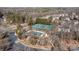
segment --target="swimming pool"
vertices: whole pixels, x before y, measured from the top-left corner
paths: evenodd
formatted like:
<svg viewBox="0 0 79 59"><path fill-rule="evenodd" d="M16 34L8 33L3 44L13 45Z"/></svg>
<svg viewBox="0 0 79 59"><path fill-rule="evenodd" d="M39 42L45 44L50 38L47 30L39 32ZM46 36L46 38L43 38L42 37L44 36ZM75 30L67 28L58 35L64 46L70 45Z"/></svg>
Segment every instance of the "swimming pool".
<svg viewBox="0 0 79 59"><path fill-rule="evenodd" d="M50 25L42 24L34 24L33 26L32 24L32 29L33 29L36 30L34 29L39 30L52 30L55 26L54 25Z"/></svg>
<svg viewBox="0 0 79 59"><path fill-rule="evenodd" d="M43 35L43 33L39 32L32 32L33 35L38 36L38 37Z"/></svg>
<svg viewBox="0 0 79 59"><path fill-rule="evenodd" d="M36 36L40 37L39 36L47 35L46 34L46 32L38 31L34 30L30 30L26 33Z"/></svg>

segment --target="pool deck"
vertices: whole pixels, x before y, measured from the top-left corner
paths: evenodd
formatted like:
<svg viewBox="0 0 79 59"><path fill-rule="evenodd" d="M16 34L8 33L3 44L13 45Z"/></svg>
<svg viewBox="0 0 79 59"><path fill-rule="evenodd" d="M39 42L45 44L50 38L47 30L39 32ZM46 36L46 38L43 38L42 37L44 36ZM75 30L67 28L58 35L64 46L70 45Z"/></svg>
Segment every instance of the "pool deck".
<svg viewBox="0 0 79 59"><path fill-rule="evenodd" d="M38 49L40 49L46 51L50 51L52 46L47 45L49 46L45 46L35 45L29 44L24 40L26 39L20 40L18 37L18 42L19 42L23 45L27 47Z"/></svg>

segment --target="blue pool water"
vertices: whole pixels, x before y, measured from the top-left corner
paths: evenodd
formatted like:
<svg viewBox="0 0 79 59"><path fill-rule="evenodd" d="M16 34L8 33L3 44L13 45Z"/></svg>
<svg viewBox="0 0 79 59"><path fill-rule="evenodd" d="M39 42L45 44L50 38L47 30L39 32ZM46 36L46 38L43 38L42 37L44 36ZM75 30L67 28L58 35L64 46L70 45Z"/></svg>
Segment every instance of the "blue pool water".
<svg viewBox="0 0 79 59"><path fill-rule="evenodd" d="M34 24L33 26L32 24L32 29L41 30L52 30L55 26L54 25L50 25L42 24Z"/></svg>
<svg viewBox="0 0 79 59"><path fill-rule="evenodd" d="M38 36L40 36L44 33L38 32L32 32L33 35Z"/></svg>

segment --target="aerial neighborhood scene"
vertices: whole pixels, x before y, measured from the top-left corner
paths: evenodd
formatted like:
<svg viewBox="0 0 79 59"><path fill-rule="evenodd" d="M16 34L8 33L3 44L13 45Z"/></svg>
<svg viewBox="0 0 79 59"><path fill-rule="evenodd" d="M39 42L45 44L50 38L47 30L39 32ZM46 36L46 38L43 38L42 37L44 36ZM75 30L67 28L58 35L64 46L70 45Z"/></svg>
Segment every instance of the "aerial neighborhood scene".
<svg viewBox="0 0 79 59"><path fill-rule="evenodd" d="M0 7L0 51L79 51L79 8L77 7Z"/></svg>

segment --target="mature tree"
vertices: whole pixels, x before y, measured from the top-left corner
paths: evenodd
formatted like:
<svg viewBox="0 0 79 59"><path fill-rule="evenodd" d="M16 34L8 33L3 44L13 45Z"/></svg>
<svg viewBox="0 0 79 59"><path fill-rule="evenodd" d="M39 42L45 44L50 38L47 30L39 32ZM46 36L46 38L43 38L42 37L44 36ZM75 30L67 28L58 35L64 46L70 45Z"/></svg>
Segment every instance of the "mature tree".
<svg viewBox="0 0 79 59"><path fill-rule="evenodd" d="M28 25L32 25L33 24L33 20L31 16L29 16L28 19Z"/></svg>
<svg viewBox="0 0 79 59"><path fill-rule="evenodd" d="M17 25L16 34L17 34L20 39L21 37L23 32L22 28L20 24Z"/></svg>
<svg viewBox="0 0 79 59"><path fill-rule="evenodd" d="M26 19L25 15L21 15L20 13L10 12L8 12L7 15L7 19L8 23L13 23L11 24L20 23L24 23Z"/></svg>

